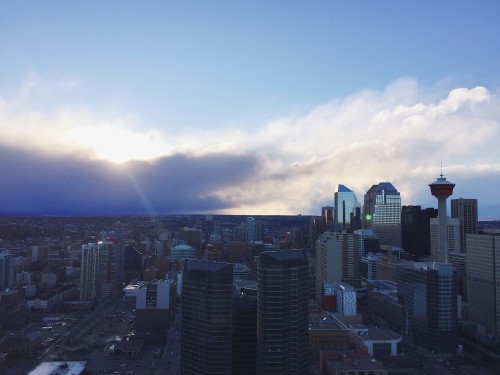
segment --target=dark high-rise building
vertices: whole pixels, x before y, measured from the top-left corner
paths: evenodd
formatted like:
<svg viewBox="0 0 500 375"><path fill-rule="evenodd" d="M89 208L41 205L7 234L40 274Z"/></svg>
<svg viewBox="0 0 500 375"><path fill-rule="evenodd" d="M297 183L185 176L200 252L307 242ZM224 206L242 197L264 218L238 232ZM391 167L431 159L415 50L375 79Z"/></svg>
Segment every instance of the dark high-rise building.
<svg viewBox="0 0 500 375"><path fill-rule="evenodd" d="M307 282L308 276L308 261L305 252L301 250L279 251L261 253L258 270L257 345L257 374L295 374L300 375L308 373L308 290Z"/></svg>
<svg viewBox="0 0 500 375"><path fill-rule="evenodd" d="M185 375L194 374L232 374L232 360L231 356L232 348L233 290L233 265L228 263L194 260L190 259L185 261L183 282L181 340L181 373Z"/></svg>
<svg viewBox="0 0 500 375"><path fill-rule="evenodd" d="M436 353L451 353L457 351L457 278L452 263L436 263L432 262L424 263L416 262L399 268L398 289L398 300L407 308L410 333L416 344L424 347Z"/></svg>
<svg viewBox="0 0 500 375"><path fill-rule="evenodd" d="M466 234L478 234L478 206L477 199L466 199L460 198L458 199L451 199L451 217L459 220L460 248L460 252L467 252L466 241Z"/></svg>
<svg viewBox="0 0 500 375"><path fill-rule="evenodd" d="M491 336L486 340L491 340L492 336L496 341L500 341L500 235L500 230L486 230L484 234L467 235L467 244L466 265L469 313L469 318L482 328L477 330L481 339L484 340L487 338L480 336Z"/></svg>
<svg viewBox="0 0 500 375"><path fill-rule="evenodd" d="M421 206L410 206L402 206L401 217L402 247L407 252L413 255L414 260L419 260L420 257L425 256L430 256L430 219L438 217L438 210L433 208L422 209Z"/></svg>
<svg viewBox="0 0 500 375"><path fill-rule="evenodd" d="M364 197L363 216L365 229L372 229L379 239L381 245L401 246L401 199L400 194L392 184L388 182L383 182L372 186L367 192Z"/></svg>
<svg viewBox="0 0 500 375"><path fill-rule="evenodd" d="M325 227L324 227L322 218L318 217L311 217L310 222L309 220L308 241L308 246L309 250L313 255L315 251L315 244L320 235L324 233L325 231Z"/></svg>
<svg viewBox="0 0 500 375"><path fill-rule="evenodd" d="M233 374L252 375L256 375L257 325L257 300L253 298L236 297L233 301L233 331L232 368Z"/></svg>
<svg viewBox="0 0 500 375"><path fill-rule="evenodd" d="M334 210L334 208L330 206L324 206L326 207L322 207L322 213L323 225L326 231L327 230L333 230Z"/></svg>

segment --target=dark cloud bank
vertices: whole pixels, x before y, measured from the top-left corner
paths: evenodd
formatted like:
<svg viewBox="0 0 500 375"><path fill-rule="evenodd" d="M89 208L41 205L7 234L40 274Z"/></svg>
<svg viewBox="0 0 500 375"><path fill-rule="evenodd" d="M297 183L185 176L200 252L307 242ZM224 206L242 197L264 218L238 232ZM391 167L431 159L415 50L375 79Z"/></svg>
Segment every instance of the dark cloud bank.
<svg viewBox="0 0 500 375"><path fill-rule="evenodd" d="M232 203L216 197L211 193L219 188L239 185L252 176L258 168L258 160L252 156L225 154L215 154L202 157L192 157L185 155L176 155L159 159L154 162L130 162L124 165L117 165L108 162L80 160L79 158L41 155L6 147L0 146L0 168L1 172L0 197L0 213L8 214L65 215L134 214L166 214L214 211L231 207Z"/></svg>

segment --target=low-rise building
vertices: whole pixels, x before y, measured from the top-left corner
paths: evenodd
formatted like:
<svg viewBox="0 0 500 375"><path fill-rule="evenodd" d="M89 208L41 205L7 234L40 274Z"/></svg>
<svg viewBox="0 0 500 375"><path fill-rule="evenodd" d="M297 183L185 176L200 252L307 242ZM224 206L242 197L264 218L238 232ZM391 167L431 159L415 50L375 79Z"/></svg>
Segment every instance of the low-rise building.
<svg viewBox="0 0 500 375"><path fill-rule="evenodd" d="M399 343L402 341L402 337L389 329L370 326L366 326L359 324L354 324L350 326L352 334L352 340L357 348L366 347L370 356L375 356L379 355L386 356L397 356L398 352L397 348Z"/></svg>

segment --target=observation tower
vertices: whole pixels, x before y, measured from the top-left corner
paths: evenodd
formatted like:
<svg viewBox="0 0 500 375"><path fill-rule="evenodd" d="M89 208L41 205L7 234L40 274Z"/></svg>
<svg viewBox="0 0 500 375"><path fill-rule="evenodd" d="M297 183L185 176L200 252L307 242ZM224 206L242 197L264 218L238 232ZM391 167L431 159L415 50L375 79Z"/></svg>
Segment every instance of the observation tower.
<svg viewBox="0 0 500 375"><path fill-rule="evenodd" d="M437 250L438 258L438 263L448 263L447 229L447 207L446 202L447 198L453 194L454 183L446 180L441 171L440 177L434 182L429 185L432 195L437 198L438 202L438 252Z"/></svg>

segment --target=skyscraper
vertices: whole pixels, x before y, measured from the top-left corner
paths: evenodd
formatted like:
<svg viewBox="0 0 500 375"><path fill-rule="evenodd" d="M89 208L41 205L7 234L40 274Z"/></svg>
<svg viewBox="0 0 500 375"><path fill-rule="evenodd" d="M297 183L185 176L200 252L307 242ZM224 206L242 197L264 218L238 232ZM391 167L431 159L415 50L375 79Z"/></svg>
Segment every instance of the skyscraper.
<svg viewBox="0 0 500 375"><path fill-rule="evenodd" d="M371 229L378 237L381 245L401 246L401 199L400 194L392 184L388 182L381 182L371 187L364 196L363 216L364 224L364 228Z"/></svg>
<svg viewBox="0 0 500 375"><path fill-rule="evenodd" d="M338 187L338 191L334 195L334 231L340 231L352 229L351 226L351 218L355 213L355 209L360 207L356 197L353 191L346 187L345 185L339 184Z"/></svg>
<svg viewBox="0 0 500 375"><path fill-rule="evenodd" d="M14 276L14 264L12 255L8 251L0 252L0 291L2 291L13 286Z"/></svg>
<svg viewBox="0 0 500 375"><path fill-rule="evenodd" d="M80 300L83 301L95 302L99 301L101 294L101 269L98 244L94 243L90 243L82 246L80 289Z"/></svg>
<svg viewBox="0 0 500 375"><path fill-rule="evenodd" d="M309 220L308 237L308 243L309 251L313 254L314 254L316 241L321 234L325 232L325 229L323 221L321 217L311 217L310 222Z"/></svg>
<svg viewBox="0 0 500 375"><path fill-rule="evenodd" d="M101 297L106 298L115 294L121 290L123 273L121 268L124 263L124 249L121 248L120 241L116 238L111 238L104 235L98 243L101 273Z"/></svg>
<svg viewBox="0 0 500 375"><path fill-rule="evenodd" d="M498 339L500 339L500 255L500 231L497 230L490 233L482 234L471 234L467 235L467 253L466 257L467 281L467 293L470 319L476 322L482 326L485 333L494 335Z"/></svg>
<svg viewBox="0 0 500 375"><path fill-rule="evenodd" d="M308 261L305 252L301 250L280 251L265 252L261 254L258 268L257 313L257 374L261 375L284 374L308 374L308 288L307 284L308 274Z"/></svg>
<svg viewBox="0 0 500 375"><path fill-rule="evenodd" d="M233 265L228 263L205 261L189 259L185 261L183 284L181 339L181 373L185 375L194 374L232 374L232 346L233 292Z"/></svg>
<svg viewBox="0 0 500 375"><path fill-rule="evenodd" d="M256 219L252 217L248 217L246 221L246 224L245 228L246 232L246 236L245 238L246 242L261 241L262 241L263 237L263 230L262 221Z"/></svg>
<svg viewBox="0 0 500 375"><path fill-rule="evenodd" d="M466 199L460 198L458 199L451 199L451 218L457 218L459 222L460 240L460 252L467 252L466 243L466 234L478 234L478 206L477 199Z"/></svg>
<svg viewBox="0 0 500 375"><path fill-rule="evenodd" d="M322 212L323 225L324 225L325 230L333 230L334 210L334 208L330 206L325 206L321 208Z"/></svg>

